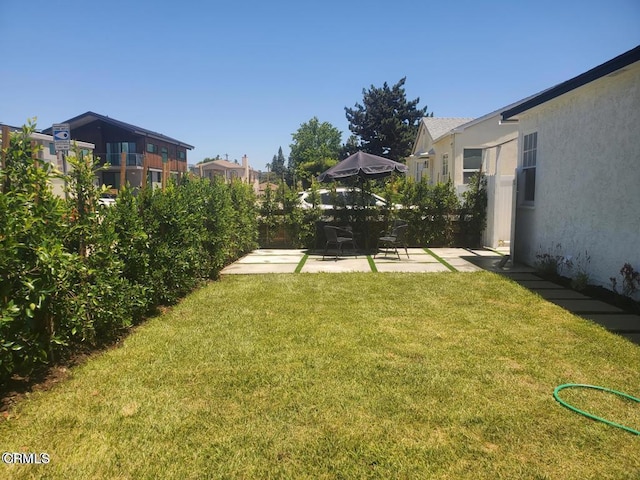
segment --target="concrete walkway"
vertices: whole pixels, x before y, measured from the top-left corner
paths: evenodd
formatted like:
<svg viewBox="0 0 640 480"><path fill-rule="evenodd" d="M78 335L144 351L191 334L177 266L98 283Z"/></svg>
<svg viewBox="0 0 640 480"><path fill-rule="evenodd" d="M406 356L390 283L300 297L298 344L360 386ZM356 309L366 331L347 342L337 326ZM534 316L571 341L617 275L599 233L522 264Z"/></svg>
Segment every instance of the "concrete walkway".
<svg viewBox="0 0 640 480"><path fill-rule="evenodd" d="M403 250L399 250L401 259L394 253L378 254L375 258L370 255L356 255L346 250L344 255L336 258L333 251L323 259L322 252L310 252L306 250L276 249L260 249L254 251L222 270L221 275L245 274L298 273L390 272L424 273L457 271L459 272L492 271L504 276L569 311L599 324L608 329L640 345L640 315L629 314L616 307L553 283L540 279L532 268L519 265L505 264L503 255L508 253L508 249L489 250L485 249L439 248L409 248L409 259Z"/></svg>

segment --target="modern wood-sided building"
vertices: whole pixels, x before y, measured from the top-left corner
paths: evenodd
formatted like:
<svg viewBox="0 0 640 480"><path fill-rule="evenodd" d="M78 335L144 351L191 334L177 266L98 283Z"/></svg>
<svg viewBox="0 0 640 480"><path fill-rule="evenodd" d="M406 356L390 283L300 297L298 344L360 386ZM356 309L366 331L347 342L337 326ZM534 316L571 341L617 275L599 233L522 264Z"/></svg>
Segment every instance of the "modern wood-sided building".
<svg viewBox="0 0 640 480"><path fill-rule="evenodd" d="M61 123L69 124L72 137L95 145L94 155L100 158L102 162L110 164L106 170L99 172L98 183L111 186L113 190L118 190L124 182L137 189L146 185L156 187L160 186L169 176L176 177L187 172L187 152L195 147L186 143L156 132L89 111ZM51 134L50 128L42 132Z"/></svg>

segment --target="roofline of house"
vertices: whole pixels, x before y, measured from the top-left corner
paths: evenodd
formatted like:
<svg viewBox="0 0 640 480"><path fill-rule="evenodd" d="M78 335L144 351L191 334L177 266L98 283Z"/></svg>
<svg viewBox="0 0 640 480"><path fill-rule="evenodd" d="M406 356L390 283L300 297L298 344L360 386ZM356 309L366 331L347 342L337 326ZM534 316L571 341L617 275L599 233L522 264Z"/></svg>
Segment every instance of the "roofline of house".
<svg viewBox="0 0 640 480"><path fill-rule="evenodd" d="M502 112L502 121L507 121L518 114L542 104L589 83L612 73L636 62L640 61L640 46L637 47L622 54L573 78L548 89L540 93L512 108L506 110Z"/></svg>
<svg viewBox="0 0 640 480"><path fill-rule="evenodd" d="M63 122L61 123L67 123L71 124L85 117L93 117L97 120L105 121L104 122L132 132L137 135L141 135L175 144L190 150L194 150L194 146L188 144L162 134L114 119L91 111L89 111L84 113ZM51 127L42 131L46 133L52 129Z"/></svg>
<svg viewBox="0 0 640 480"><path fill-rule="evenodd" d="M454 130L462 125L466 125L476 120L469 117L440 117L426 116L421 118L418 133L421 127L425 128L427 132L431 137L433 143L435 143L446 136L450 134ZM453 128L448 130L437 138L433 138L431 132L425 122L426 118L431 118L435 120L468 120L463 124L461 124Z"/></svg>
<svg viewBox="0 0 640 480"><path fill-rule="evenodd" d="M210 161L194 164L199 169L202 167L210 166L214 165L226 170L244 170L245 167L241 164L232 162L222 159L208 160ZM249 165L247 165L250 171L258 172L260 171L255 169ZM219 162L227 162L225 163L221 163Z"/></svg>

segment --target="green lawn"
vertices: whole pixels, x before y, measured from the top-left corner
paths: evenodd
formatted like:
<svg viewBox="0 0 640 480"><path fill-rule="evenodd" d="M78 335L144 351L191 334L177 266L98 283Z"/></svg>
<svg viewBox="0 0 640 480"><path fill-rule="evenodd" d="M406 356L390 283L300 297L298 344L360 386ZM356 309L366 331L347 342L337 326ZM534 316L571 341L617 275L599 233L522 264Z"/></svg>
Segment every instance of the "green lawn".
<svg viewBox="0 0 640 480"><path fill-rule="evenodd" d="M47 393L34 393L0 423L0 451L47 453L52 457L49 465L0 465L0 478L116 478L120 479L191 478L249 478L556 479L640 479L640 437L580 416L560 406L551 395L558 384L572 382L599 385L640 397L640 348L539 298L515 284L487 272L469 274L312 274L226 277L187 297L181 304L137 329L121 346L96 356ZM603 392L564 392L562 397L612 420L640 430L640 405Z"/></svg>

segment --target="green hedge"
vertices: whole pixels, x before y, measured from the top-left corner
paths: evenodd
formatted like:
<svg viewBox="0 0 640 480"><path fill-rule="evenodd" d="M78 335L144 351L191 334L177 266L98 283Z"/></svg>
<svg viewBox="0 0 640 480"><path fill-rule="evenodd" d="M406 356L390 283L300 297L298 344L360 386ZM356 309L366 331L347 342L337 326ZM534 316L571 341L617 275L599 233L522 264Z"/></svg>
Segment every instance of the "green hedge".
<svg viewBox="0 0 640 480"><path fill-rule="evenodd" d="M249 186L238 182L228 184L186 177L162 190L147 189L138 193L124 188L113 206L101 206L98 201L101 191L92 183L99 163L90 156L82 156L79 151L67 158L73 169L66 179L69 201L52 195L50 179L61 174L51 170L50 164L33 160L37 155L29 138L36 125L29 124L11 137L0 174L0 386L15 374L26 375L38 367L66 357L79 349L92 348L113 340L158 306L172 304L206 280L216 278L224 266L257 246L258 228L255 198Z"/></svg>
<svg viewBox="0 0 640 480"><path fill-rule="evenodd" d="M380 194L397 207L342 208L337 204L335 210L301 209L297 201L297 191L281 183L276 190L267 190L261 201L259 229L261 247L324 248L324 236L321 227L324 223L351 226L361 239L362 247L374 248L379 234L388 230L396 219L406 220L409 225L407 242L414 246L451 246L476 247L480 245L481 235L486 225L487 205L486 180L483 176L476 175L471 181L468 189L459 200L452 182L430 185L426 180L415 182L403 176L365 184L365 190ZM311 187L316 190L321 187L316 184ZM332 185L324 188L336 188Z"/></svg>

